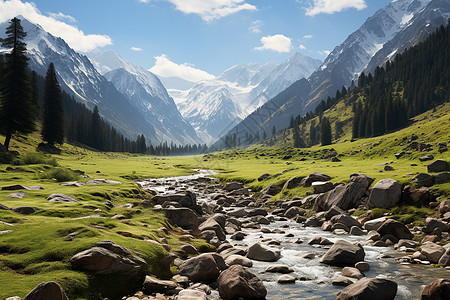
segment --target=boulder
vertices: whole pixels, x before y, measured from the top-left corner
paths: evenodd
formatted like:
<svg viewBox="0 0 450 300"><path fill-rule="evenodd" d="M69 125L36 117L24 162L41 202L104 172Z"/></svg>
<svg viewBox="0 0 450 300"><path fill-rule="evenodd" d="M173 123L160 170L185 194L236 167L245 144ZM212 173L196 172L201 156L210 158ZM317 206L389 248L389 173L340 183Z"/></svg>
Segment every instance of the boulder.
<svg viewBox="0 0 450 300"><path fill-rule="evenodd" d="M433 174L434 182L435 184L439 184L446 183L450 182L450 173L446 172L442 173L441 173L434 175Z"/></svg>
<svg viewBox="0 0 450 300"><path fill-rule="evenodd" d="M244 188L244 184L240 182L229 182L231 183L227 183L224 187L224 191L225 190L229 192L236 190L238 190Z"/></svg>
<svg viewBox="0 0 450 300"><path fill-rule="evenodd" d="M265 272L274 273L280 273L285 274L294 272L294 269L286 265L276 264L272 265L269 265L265 270Z"/></svg>
<svg viewBox="0 0 450 300"><path fill-rule="evenodd" d="M445 300L449 298L450 292L450 280L448 279L444 279L440 278L442 279L437 279L432 282L424 287L421 294L421 300Z"/></svg>
<svg viewBox="0 0 450 300"><path fill-rule="evenodd" d="M211 217L204 222L198 227L200 231L213 230L215 231L216 235L219 239L219 240L223 241L227 238L226 237L224 230L224 227L219 224L214 217Z"/></svg>
<svg viewBox="0 0 450 300"><path fill-rule="evenodd" d="M277 184L273 183L263 189L261 192L264 196L264 194L268 195L273 196L277 195L281 190L281 189Z"/></svg>
<svg viewBox="0 0 450 300"><path fill-rule="evenodd" d="M287 218L293 218L304 213L304 210L297 207L290 207L284 214L284 216Z"/></svg>
<svg viewBox="0 0 450 300"><path fill-rule="evenodd" d="M33 207L27 206L19 206L21 207L11 208L12 211L25 215L33 214L37 209Z"/></svg>
<svg viewBox="0 0 450 300"><path fill-rule="evenodd" d="M290 179L284 184L283 189L292 189L297 187L300 186L301 182L304 177L295 177Z"/></svg>
<svg viewBox="0 0 450 300"><path fill-rule="evenodd" d="M359 270L361 272L366 272L370 270L370 266L369 263L365 262L359 262L355 264L355 268Z"/></svg>
<svg viewBox="0 0 450 300"><path fill-rule="evenodd" d="M305 221L305 226L310 227L320 227L322 225L323 221L322 221L318 218L319 217L313 216L309 218Z"/></svg>
<svg viewBox="0 0 450 300"><path fill-rule="evenodd" d="M332 285L337 286L344 286L342 287L348 286L353 283L353 281L347 277L341 276L340 276L332 280Z"/></svg>
<svg viewBox="0 0 450 300"><path fill-rule="evenodd" d="M221 298L227 300L242 298L247 299L266 299L267 291L262 282L258 277L243 267L239 265L233 265L228 269L222 272L219 277L218 281L218 285L219 293Z"/></svg>
<svg viewBox="0 0 450 300"><path fill-rule="evenodd" d="M438 262L438 264L442 267L449 267L450 265L450 247L448 247L445 252L441 257Z"/></svg>
<svg viewBox="0 0 450 300"><path fill-rule="evenodd" d="M425 243L421 245L421 254L425 255L430 262L434 264L437 264L446 251L445 252L445 248L439 245L432 242L425 242Z"/></svg>
<svg viewBox="0 0 450 300"><path fill-rule="evenodd" d="M330 191L326 193L320 194L315 200L313 208L318 211L323 210L328 210L334 205L335 205L344 210L350 209L355 207L357 203L366 193L367 188L369 187L369 183L368 179L364 176L352 176L350 182L346 185L340 185Z"/></svg>
<svg viewBox="0 0 450 300"><path fill-rule="evenodd" d="M294 284L297 279L296 277L289 275L285 274L278 277L277 282L281 284Z"/></svg>
<svg viewBox="0 0 450 300"><path fill-rule="evenodd" d="M423 228L423 232L429 234L433 233L433 232L436 228L440 228L438 229L443 232L447 232L449 229L449 225L440 220L433 218L426 218L425 221L425 227Z"/></svg>
<svg viewBox="0 0 450 300"><path fill-rule="evenodd" d="M349 233L352 235L359 236L365 235L366 231L365 233L360 227L356 226L352 226L350 229Z"/></svg>
<svg viewBox="0 0 450 300"><path fill-rule="evenodd" d="M266 210L259 208L254 208L256 209L251 209L247 211L247 216L249 217L260 216L264 216L268 215L268 212Z"/></svg>
<svg viewBox="0 0 450 300"><path fill-rule="evenodd" d="M24 300L60 300L68 300L68 298L65 293L61 286L57 283L52 281L50 282L42 282L37 285L30 293L25 296Z"/></svg>
<svg viewBox="0 0 450 300"><path fill-rule="evenodd" d="M177 296L177 300L207 300L207 295L204 291L195 289L184 289L179 292Z"/></svg>
<svg viewBox="0 0 450 300"><path fill-rule="evenodd" d="M346 225L349 228L353 227L351 226L356 226L360 228L362 228L362 225L354 218L346 214L339 214L341 215L336 215L332 217L330 221L334 224L339 223Z"/></svg>
<svg viewBox="0 0 450 300"><path fill-rule="evenodd" d="M358 269L354 267L344 267L342 270L342 275L348 277L352 278L359 279L363 278L364 276L359 269Z"/></svg>
<svg viewBox="0 0 450 300"><path fill-rule="evenodd" d="M382 236L389 234L394 236L398 239L412 239L414 235L413 235L407 227L402 223L398 221L391 219L387 219L377 230L378 233Z"/></svg>
<svg viewBox="0 0 450 300"><path fill-rule="evenodd" d="M229 237L233 240L235 240L240 241L244 239L247 234L244 233L244 232L238 231L240 232L237 232L230 236L232 237Z"/></svg>
<svg viewBox="0 0 450 300"><path fill-rule="evenodd" d="M334 187L333 183L329 181L325 181L327 182L313 182L312 185L314 193L318 194L327 192L333 189Z"/></svg>
<svg viewBox="0 0 450 300"><path fill-rule="evenodd" d="M146 294L159 293L164 293L170 290L175 290L178 286L175 282L168 280L160 280L154 277L146 275L143 285L143 290Z"/></svg>
<svg viewBox="0 0 450 300"><path fill-rule="evenodd" d="M55 194L51 194L47 199L47 201L52 202L63 202L67 203L75 202L79 201L71 197L64 194L58 193L53 193Z"/></svg>
<svg viewBox="0 0 450 300"><path fill-rule="evenodd" d="M427 165L427 170L429 173L433 173L450 171L450 162L444 160L438 159Z"/></svg>
<svg viewBox="0 0 450 300"><path fill-rule="evenodd" d="M115 244L110 241L103 241L98 243L95 247L82 251L74 255L70 260L72 267L76 269L93 272L97 274L104 275L117 274L136 275L146 270L147 266L145 260L133 254L132 251L122 246Z"/></svg>
<svg viewBox="0 0 450 300"><path fill-rule="evenodd" d="M263 245L262 245L258 243L253 245L248 249L247 256L248 258L259 261L273 262L278 260L281 256L281 254L280 250Z"/></svg>
<svg viewBox="0 0 450 300"><path fill-rule="evenodd" d="M393 207L397 204L401 197L401 193L402 189L401 185L394 179L387 178L379 181L375 184L371 192L369 199L369 206L373 207L382 208L389 208Z"/></svg>
<svg viewBox="0 0 450 300"><path fill-rule="evenodd" d="M379 218L375 218L377 219L370 220L364 223L363 227L364 229L369 231L374 230L376 231L387 219L385 217L381 217Z"/></svg>
<svg viewBox="0 0 450 300"><path fill-rule="evenodd" d="M337 294L336 300L364 299L365 300L393 300L397 293L397 284L391 280L376 278L372 278L368 279L363 279L346 287Z"/></svg>
<svg viewBox="0 0 450 300"><path fill-rule="evenodd" d="M197 255L199 254L197 250L193 245L189 244L185 244L181 246L180 249L182 251L187 255Z"/></svg>
<svg viewBox="0 0 450 300"><path fill-rule="evenodd" d="M161 210L165 213L165 215L171 223L184 229L189 229L194 230L198 228L198 224L199 224L197 215L194 211L188 208L165 208Z"/></svg>
<svg viewBox="0 0 450 300"><path fill-rule="evenodd" d="M323 245L321 246L329 245L333 245L333 242L332 242L327 239L323 237L318 236L316 237L311 238L308 242L309 245Z"/></svg>
<svg viewBox="0 0 450 300"><path fill-rule="evenodd" d="M232 255L238 255L245 256L247 253L245 250L238 248L231 247L233 248L228 248L222 251L220 251L220 255L225 259Z"/></svg>
<svg viewBox="0 0 450 300"><path fill-rule="evenodd" d="M346 214L346 212L339 207L335 205L333 205L324 215L324 216L326 220L330 220L333 216L342 214Z"/></svg>
<svg viewBox="0 0 450 300"><path fill-rule="evenodd" d="M314 172L309 175L301 181L301 185L307 187L311 186L313 182L320 181L327 181L331 180L331 177L327 175L316 171L317 172Z"/></svg>
<svg viewBox="0 0 450 300"><path fill-rule="evenodd" d="M414 177L413 178L414 182L419 186L422 186L429 187L433 185L434 185L435 181L434 177L432 175L425 173L420 173Z"/></svg>
<svg viewBox="0 0 450 300"><path fill-rule="evenodd" d="M432 160L434 159L434 156L432 154L429 154L425 155L421 157L419 157L419 160L422 162Z"/></svg>
<svg viewBox="0 0 450 300"><path fill-rule="evenodd" d="M10 198L14 198L21 199L26 195L26 192L22 191L18 191L20 192L16 192L8 195L6 197Z"/></svg>
<svg viewBox="0 0 450 300"><path fill-rule="evenodd" d="M253 262L249 259L246 257L239 255L230 255L225 259L225 263L229 266L236 265L241 265L245 267L251 267L253 266Z"/></svg>
<svg viewBox="0 0 450 300"><path fill-rule="evenodd" d="M191 281L196 282L202 281L207 282L211 282L215 281L218 277L221 271L226 270L226 265L224 259L220 255L213 253L205 253L187 260L182 263L179 267L179 274L183 276L187 276Z"/></svg>
<svg viewBox="0 0 450 300"><path fill-rule="evenodd" d="M269 178L270 177L272 176L268 173L265 173L263 174L259 177L258 176L258 181L262 181Z"/></svg>
<svg viewBox="0 0 450 300"><path fill-rule="evenodd" d="M354 266L356 263L364 260L365 254L363 247L359 244L353 244L344 240L339 240L324 254L320 260L320 262L326 264L334 266L343 266L341 267L350 266Z"/></svg>

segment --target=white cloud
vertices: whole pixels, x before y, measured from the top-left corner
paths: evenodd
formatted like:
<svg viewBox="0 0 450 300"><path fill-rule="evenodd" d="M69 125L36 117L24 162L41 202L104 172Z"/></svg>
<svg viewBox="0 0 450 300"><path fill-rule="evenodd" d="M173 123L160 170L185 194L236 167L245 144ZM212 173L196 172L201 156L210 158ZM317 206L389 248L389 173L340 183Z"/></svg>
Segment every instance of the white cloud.
<svg viewBox="0 0 450 300"><path fill-rule="evenodd" d="M303 38L308 39L310 39L314 36L312 35L304 35Z"/></svg>
<svg viewBox="0 0 450 300"><path fill-rule="evenodd" d="M310 16L314 16L321 13L331 14L345 10L345 9L354 8L358 10L361 10L367 7L365 0L314 0L312 5L310 1L310 7L306 8L306 15Z"/></svg>
<svg viewBox="0 0 450 300"><path fill-rule="evenodd" d="M159 76L164 77L179 77L185 80L192 82L197 82L201 80L213 79L216 77L202 70L194 68L193 66L187 63L179 64L171 61L165 54L161 54L160 56L156 56L155 59L156 60L155 64L149 71Z"/></svg>
<svg viewBox="0 0 450 300"><path fill-rule="evenodd" d="M245 2L245 0L165 0L175 5L176 9L186 14L195 14L199 15L202 19L208 22L245 10L249 10L253 11L256 10L256 7ZM146 0L139 0L142 2L149 2Z"/></svg>
<svg viewBox="0 0 450 300"><path fill-rule="evenodd" d="M50 11L49 15L54 19L63 21L66 20L66 21L74 23L78 21L73 17L69 15L66 15L61 12L57 13L51 13Z"/></svg>
<svg viewBox="0 0 450 300"><path fill-rule="evenodd" d="M317 51L318 54L328 56L331 52L328 50L325 50L321 51Z"/></svg>
<svg viewBox="0 0 450 300"><path fill-rule="evenodd" d="M138 52L143 51L143 49L138 47L131 47L130 50Z"/></svg>
<svg viewBox="0 0 450 300"><path fill-rule="evenodd" d="M253 22L252 23L249 28L249 32L250 31L254 33L261 33L261 27L263 23L261 20L257 20Z"/></svg>
<svg viewBox="0 0 450 300"><path fill-rule="evenodd" d="M86 34L75 26L67 24L56 19L56 18L43 15L36 7L34 3L22 2L19 0L10 0L8 1L0 0L0 24L22 14L23 16L32 22L41 25L45 30L58 37L62 38L75 50L85 52L93 50L99 47L103 47L112 44L112 40L108 35Z"/></svg>
<svg viewBox="0 0 450 300"><path fill-rule="evenodd" d="M299 49L304 50L307 48L302 44L300 44Z"/></svg>
<svg viewBox="0 0 450 300"><path fill-rule="evenodd" d="M290 52L292 48L292 44L291 39L281 34L276 34L278 35L268 36L262 37L261 40L262 46L253 48L256 50L272 50L281 53L285 53Z"/></svg>

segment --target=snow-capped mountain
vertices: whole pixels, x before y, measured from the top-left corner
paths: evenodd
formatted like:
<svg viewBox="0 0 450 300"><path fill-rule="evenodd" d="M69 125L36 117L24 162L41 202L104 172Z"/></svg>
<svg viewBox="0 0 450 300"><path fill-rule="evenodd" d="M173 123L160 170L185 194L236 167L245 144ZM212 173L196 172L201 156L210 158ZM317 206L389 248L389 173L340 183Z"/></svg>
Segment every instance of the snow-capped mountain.
<svg viewBox="0 0 450 300"><path fill-rule="evenodd" d="M357 30L349 35L347 39L333 50L320 67L309 77L307 82L300 80L267 102L243 121L230 132L239 132L242 136L247 128L256 128L267 131L274 126L278 129L287 128L291 116L302 115L314 109L320 101L324 100L329 96L335 96L336 90L346 86L350 86L352 80L357 79L362 70L371 72L376 66L381 65L388 59L393 59L395 54L423 40L441 24L446 24L450 15L450 4L448 0L394 0L385 7L379 10L371 17Z"/></svg>
<svg viewBox="0 0 450 300"><path fill-rule="evenodd" d="M69 93L74 95L76 99L83 102L92 109L96 105L98 106L100 113L108 122L119 130L126 136L134 140L138 134L143 134L148 138L153 139L157 137L152 125L147 122L139 111L131 105L124 95L123 95L105 78L98 72L87 57L78 53L71 49L63 39L56 37L47 32L40 26L32 23L20 15L22 26L27 33L26 40L29 57L29 67L44 76L50 63L54 63L62 88ZM4 32L9 23L7 22L0 24L0 32Z"/></svg>
<svg viewBox="0 0 450 300"><path fill-rule="evenodd" d="M127 61L111 50L106 51L96 51L89 54L89 56L98 70L105 72L104 76L122 93L126 96L131 104L142 113L147 122L152 125L155 130L159 142L164 141L173 141L178 144L192 144L201 142L191 125L184 119L178 110L173 100L169 95L158 77L152 73Z"/></svg>
<svg viewBox="0 0 450 300"><path fill-rule="evenodd" d="M249 98L259 107L288 87L296 81L302 78L308 78L322 63L320 60L311 58L298 53L296 54L273 69L250 93Z"/></svg>
<svg viewBox="0 0 450 300"><path fill-rule="evenodd" d="M183 116L193 125L200 137L209 144L240 122L244 116L237 101L229 90L227 85L216 81L202 81L197 84L191 90L187 91L185 96L178 99L182 99L177 104Z"/></svg>
<svg viewBox="0 0 450 300"><path fill-rule="evenodd" d="M299 79L307 77L321 64L321 60L316 60L297 53L294 56L279 65L272 63L261 65L256 63L232 66L214 79L201 81L186 91L181 89L182 84L187 84L182 80L177 82L172 78L163 78L162 82L167 82L169 94L173 97L181 113L194 127L199 135L210 142L215 140L253 111L274 96Z"/></svg>
<svg viewBox="0 0 450 300"><path fill-rule="evenodd" d="M343 86L349 86L352 80L356 80L362 70L371 71L386 60L392 58L397 52L413 45L418 41L422 40L438 26L446 22L449 16L449 2L445 0L394 0L385 7L379 10L371 17L367 19L363 25L332 51L318 70L312 74L309 80L312 86L312 91L308 98L308 102L304 104L305 108L304 112L313 109L317 104L328 96L333 94Z"/></svg>

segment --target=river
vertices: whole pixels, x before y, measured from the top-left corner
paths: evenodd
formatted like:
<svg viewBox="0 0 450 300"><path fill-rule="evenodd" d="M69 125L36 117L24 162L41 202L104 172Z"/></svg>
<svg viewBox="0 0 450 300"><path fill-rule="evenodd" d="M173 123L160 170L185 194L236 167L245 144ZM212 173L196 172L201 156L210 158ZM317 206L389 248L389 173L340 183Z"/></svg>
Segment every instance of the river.
<svg viewBox="0 0 450 300"><path fill-rule="evenodd" d="M332 280L340 275L342 269L319 263L320 256L326 252L328 248L321 248L312 246L307 243L313 237L322 236L333 242L341 239L362 244L365 251L365 260L370 266L370 271L363 273L367 277L376 277L385 278L395 281L398 285L398 291L395 299L419 299L423 286L438 278L450 278L450 271L428 265L411 264L398 262L398 258L406 255L405 253L397 252L391 247L375 247L365 244L365 236L338 235L312 227L306 227L291 220L286 221L275 221L268 225L261 225L271 230L280 229L285 233L274 233L266 234L257 229L241 229L248 235L241 241L233 241L228 234L226 239L235 246L246 248L254 244L269 239L280 242L281 258L275 263L291 266L295 271L293 276L299 278L294 284L282 285L276 282L280 274L268 273L264 272L265 268L274 263L253 261L253 267L248 268L261 279L268 290L267 299L334 299L342 287L336 287L331 284ZM198 179L216 173L208 170L197 170L197 174L186 176L143 180L138 183L145 189L151 189L161 194L178 193L190 190L197 194L197 202L211 203L211 190L202 185L198 185ZM311 259L302 258L308 253L316 253L315 258ZM218 299L218 292L213 292L209 299ZM303 240L302 244L292 243L293 238ZM230 209L225 207L225 212Z"/></svg>

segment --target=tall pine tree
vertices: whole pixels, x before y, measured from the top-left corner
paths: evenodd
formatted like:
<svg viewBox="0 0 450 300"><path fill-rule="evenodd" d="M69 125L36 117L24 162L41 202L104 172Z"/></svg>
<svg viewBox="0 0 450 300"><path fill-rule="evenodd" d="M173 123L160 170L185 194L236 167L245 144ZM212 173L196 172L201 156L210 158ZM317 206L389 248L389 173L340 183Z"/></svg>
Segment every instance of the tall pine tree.
<svg viewBox="0 0 450 300"><path fill-rule="evenodd" d="M55 143L60 144L64 144L64 113L62 99L62 94L60 86L57 80L55 68L52 62L50 64L46 76L44 89L43 106L42 134L42 139L53 147Z"/></svg>
<svg viewBox="0 0 450 300"><path fill-rule="evenodd" d="M0 91L1 96L0 101L0 130L5 136L4 146L8 149L12 135L15 134L28 134L35 130L35 126L36 112L32 102L32 96L29 76L28 71L28 59L26 55L26 43L22 42L26 35L24 31L20 19L14 17L10 22L5 32L7 37L1 40L1 47L12 50L6 54L2 75L3 79L0 83Z"/></svg>
<svg viewBox="0 0 450 300"><path fill-rule="evenodd" d="M322 146L329 145L332 143L332 134L331 125L328 119L329 118L323 117L321 123L321 142Z"/></svg>
<svg viewBox="0 0 450 300"><path fill-rule="evenodd" d="M90 134L90 145L96 149L99 150L104 150L103 147L102 127L102 121L100 116L99 111L97 106L95 106L92 115L91 119Z"/></svg>

